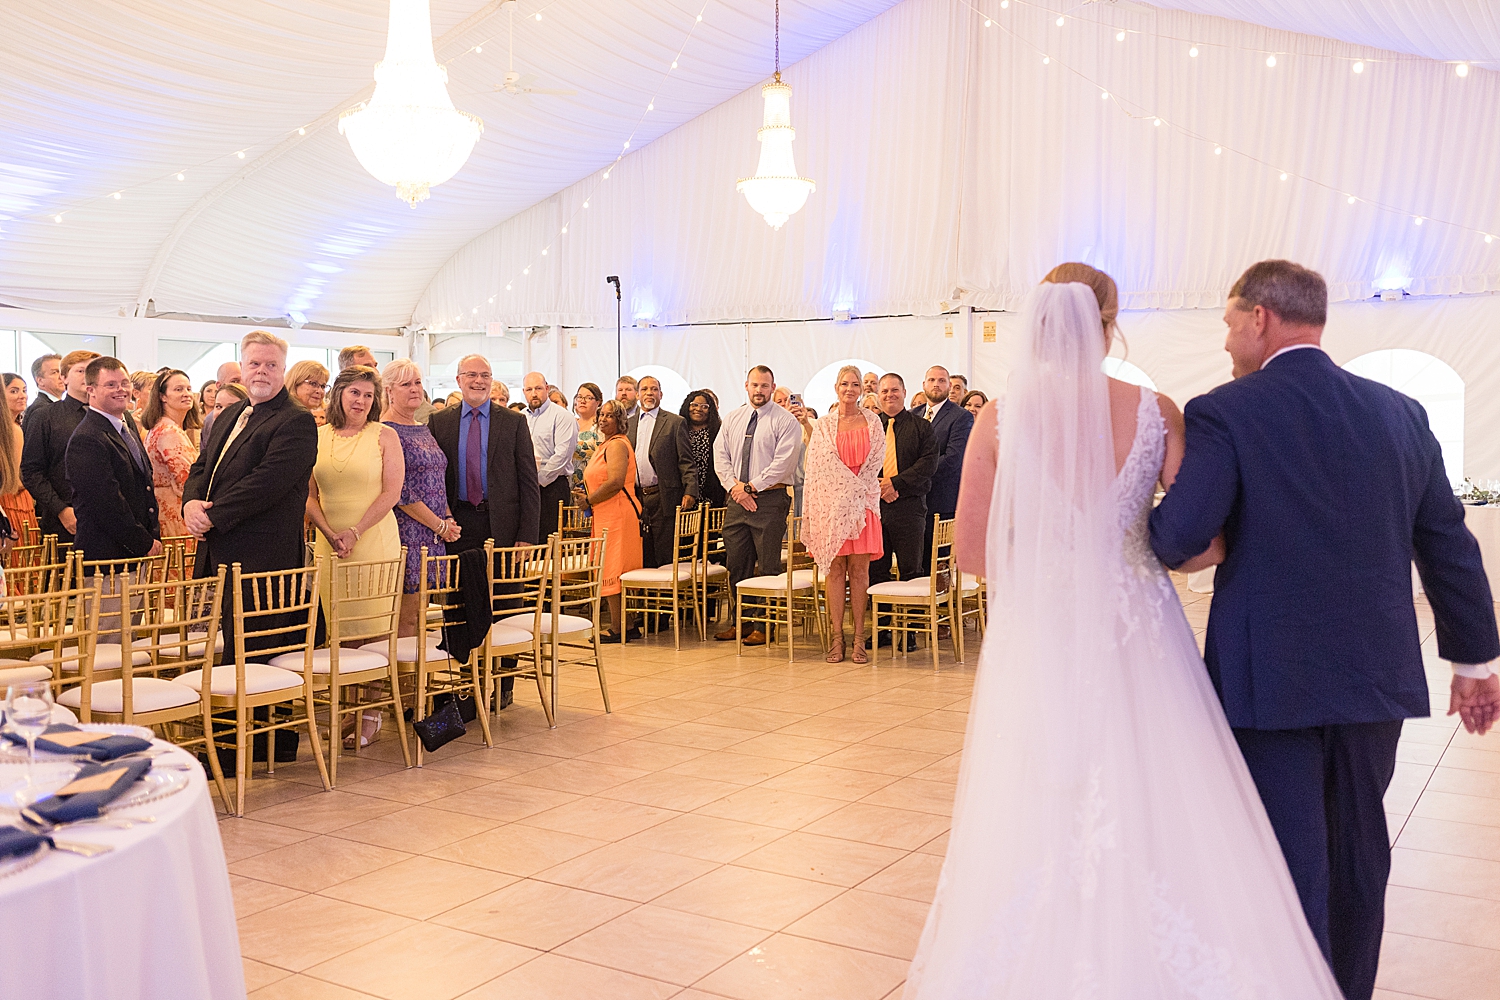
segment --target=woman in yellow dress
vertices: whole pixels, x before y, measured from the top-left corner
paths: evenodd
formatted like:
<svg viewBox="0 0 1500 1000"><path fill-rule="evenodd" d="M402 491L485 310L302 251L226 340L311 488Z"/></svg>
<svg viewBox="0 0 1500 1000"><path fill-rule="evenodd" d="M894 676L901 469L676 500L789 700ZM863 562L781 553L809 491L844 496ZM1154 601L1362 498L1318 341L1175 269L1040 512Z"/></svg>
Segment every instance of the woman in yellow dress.
<svg viewBox="0 0 1500 1000"><path fill-rule="evenodd" d="M624 621L621 576L623 572L643 567L643 553L638 514L639 504L634 498L636 459L627 437L624 408L617 400L607 400L599 408L595 423L600 439L584 472L584 489L575 491L575 502L592 508L591 534L599 538L607 528L610 534L604 548L601 593L608 603L613 631L603 636L604 641L622 642L629 638L639 638L639 631L630 636Z"/></svg>

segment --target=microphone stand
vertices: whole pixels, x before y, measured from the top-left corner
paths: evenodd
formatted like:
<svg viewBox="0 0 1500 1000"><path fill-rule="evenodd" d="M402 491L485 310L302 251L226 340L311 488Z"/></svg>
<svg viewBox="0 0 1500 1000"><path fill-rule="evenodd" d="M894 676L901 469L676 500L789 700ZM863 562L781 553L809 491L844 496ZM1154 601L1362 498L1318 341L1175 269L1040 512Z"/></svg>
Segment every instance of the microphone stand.
<svg viewBox="0 0 1500 1000"><path fill-rule="evenodd" d="M606 282L613 285L616 293L617 307L617 379L623 375L621 337L621 283L619 277L611 275L606 278Z"/></svg>

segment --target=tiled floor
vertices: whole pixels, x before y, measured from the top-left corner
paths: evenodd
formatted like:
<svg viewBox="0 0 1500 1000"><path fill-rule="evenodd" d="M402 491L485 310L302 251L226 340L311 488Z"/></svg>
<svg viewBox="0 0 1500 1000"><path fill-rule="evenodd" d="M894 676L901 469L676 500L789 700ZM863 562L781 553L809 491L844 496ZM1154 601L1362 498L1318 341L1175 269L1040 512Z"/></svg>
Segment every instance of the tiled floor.
<svg viewBox="0 0 1500 1000"><path fill-rule="evenodd" d="M337 792L323 793L311 762L283 766L251 787L249 816L220 823L238 908L247 984L257 1000L612 998L880 1000L898 996L942 862L977 650L960 666L947 655L935 673L924 656L869 666L829 665L809 646L794 664L760 650L737 659L731 644L689 642L677 653L667 638L607 653L614 713L606 716L590 672L565 674L559 728L547 731L534 691L518 685L518 702L496 720L494 750L468 738L433 755L424 769L405 771L390 731L358 760L344 758ZM1500 734L1477 740L1443 717L1408 723L1387 805L1396 848L1378 999L1500 1000ZM1432 659L1434 704L1446 709L1447 666ZM1206 623L1207 599L1183 592L1195 629ZM1436 657L1430 612L1420 606L1425 650Z"/></svg>

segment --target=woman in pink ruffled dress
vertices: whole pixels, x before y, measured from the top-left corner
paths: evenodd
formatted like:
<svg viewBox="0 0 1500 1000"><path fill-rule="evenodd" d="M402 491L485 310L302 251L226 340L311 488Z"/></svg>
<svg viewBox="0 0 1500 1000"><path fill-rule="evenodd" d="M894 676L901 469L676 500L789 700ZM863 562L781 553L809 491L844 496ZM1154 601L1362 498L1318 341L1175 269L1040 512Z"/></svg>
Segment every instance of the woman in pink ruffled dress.
<svg viewBox="0 0 1500 1000"><path fill-rule="evenodd" d="M837 405L816 424L807 445L802 542L826 578L829 619L836 633L826 659L831 663L842 662L846 653L843 632L846 582L852 607L854 630L851 658L854 663L865 663L865 616L870 560L883 555L883 539L879 513L880 477L885 455L885 438L877 412L861 407L861 371L855 366L841 367L836 378Z"/></svg>

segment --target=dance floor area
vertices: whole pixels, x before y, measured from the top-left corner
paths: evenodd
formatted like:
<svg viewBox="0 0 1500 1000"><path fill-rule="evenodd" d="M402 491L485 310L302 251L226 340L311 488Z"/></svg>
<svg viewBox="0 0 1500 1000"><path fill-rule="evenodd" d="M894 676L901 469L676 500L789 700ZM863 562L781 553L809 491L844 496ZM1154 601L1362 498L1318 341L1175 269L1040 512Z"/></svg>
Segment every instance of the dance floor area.
<svg viewBox="0 0 1500 1000"><path fill-rule="evenodd" d="M607 653L613 713L606 716L590 670L563 675L558 729L548 731L534 689L517 682L517 703L497 718L493 750L472 735L430 756L424 769L405 770L390 724L358 759L343 758L336 792L323 793L309 755L253 782L247 817L219 823L235 895L249 996L263 1000L635 998L877 1000L898 997L942 865L977 650L960 666L947 654L935 672L925 654L867 665L826 665L812 643L789 666L782 651L751 650L737 659L733 644L686 642L679 653L666 635ZM1378 999L1500 1000L1500 740L1473 738L1442 716L1407 723L1387 804L1395 851ZM1437 659L1430 610L1418 606L1436 708L1446 710L1448 666ZM1209 598L1188 593L1178 580L1189 618L1202 635Z"/></svg>

